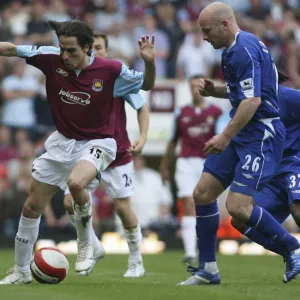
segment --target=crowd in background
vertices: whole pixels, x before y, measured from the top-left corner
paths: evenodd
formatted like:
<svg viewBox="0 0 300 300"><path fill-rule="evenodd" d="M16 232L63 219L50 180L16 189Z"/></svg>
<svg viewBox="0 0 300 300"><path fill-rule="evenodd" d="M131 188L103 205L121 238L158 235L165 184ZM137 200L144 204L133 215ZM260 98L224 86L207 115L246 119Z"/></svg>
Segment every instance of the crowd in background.
<svg viewBox="0 0 300 300"><path fill-rule="evenodd" d="M211 78L222 79L220 66L221 50L215 51L209 43L204 42L197 23L199 13L205 6L213 1L201 0L35 0L2 0L0 4L0 41L9 41L16 44L43 45L58 45L56 37L47 24L48 20L64 21L70 20L76 16L88 23L91 27L107 34L109 39L109 56L120 61L139 71L143 71L143 63L138 54L138 40L143 35L155 36L157 78L184 80L196 74ZM32 162L36 156L44 152L43 143L54 128L46 97L45 78L38 70L25 64L25 61L19 58L0 58L0 222L3 235L14 236L22 206L26 199L31 172ZM289 84L300 89L300 1L296 0L223 0L234 9L240 28L254 33L264 42L271 52L279 70L290 76ZM163 224L176 228L176 220L171 214L173 202L170 195L166 196L159 189L163 189L153 174L153 182L158 186L158 191L152 191L156 201L153 217L145 221L144 230ZM99 187L94 196L98 209L98 216L94 222L109 223L114 218L113 205L109 196ZM47 210L43 222L45 228L67 228L69 225L63 210L54 206L54 215ZM137 189L145 187L146 181L142 182L137 168ZM51 201L55 203L62 202L63 195L56 195L61 201ZM139 210L138 201L134 207ZM137 191L137 198L141 197Z"/></svg>

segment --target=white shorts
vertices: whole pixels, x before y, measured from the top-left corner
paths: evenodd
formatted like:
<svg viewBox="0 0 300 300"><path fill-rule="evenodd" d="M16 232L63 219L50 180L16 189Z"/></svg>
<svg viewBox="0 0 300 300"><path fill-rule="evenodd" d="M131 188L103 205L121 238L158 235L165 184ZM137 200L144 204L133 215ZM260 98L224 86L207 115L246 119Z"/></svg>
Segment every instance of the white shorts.
<svg viewBox="0 0 300 300"><path fill-rule="evenodd" d="M187 158L178 158L176 164L175 179L177 186L178 192L177 194L179 198L186 197L190 197L193 195L193 191L196 185L199 180L202 173L204 163L204 159L196 157L191 157Z"/></svg>
<svg viewBox="0 0 300 300"><path fill-rule="evenodd" d="M133 163L132 161L127 164L119 166L112 168L108 168L101 173L101 178L104 183L106 188L106 192L115 199L118 198L126 198L132 196L134 192L134 187L133 180L134 170ZM65 194L69 194L70 192L68 188L65 190Z"/></svg>
<svg viewBox="0 0 300 300"><path fill-rule="evenodd" d="M69 139L60 134L60 133L56 131L45 141L45 148L47 152L36 159L33 164L33 169L32 176L38 181L59 187L63 190L66 190L67 186L67 179L72 170L80 160L87 160L94 164L94 165L98 171L103 171L115 159L116 153L116 144L115 140L111 138L99 139L87 141L77 141L73 139ZM99 185L99 180L95 178L88 186L88 190L93 190Z"/></svg>

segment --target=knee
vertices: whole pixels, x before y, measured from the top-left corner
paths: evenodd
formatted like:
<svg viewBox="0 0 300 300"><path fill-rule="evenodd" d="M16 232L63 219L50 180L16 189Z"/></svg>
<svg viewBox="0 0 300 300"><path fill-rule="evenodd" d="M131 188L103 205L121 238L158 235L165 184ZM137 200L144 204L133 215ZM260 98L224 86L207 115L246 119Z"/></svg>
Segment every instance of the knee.
<svg viewBox="0 0 300 300"><path fill-rule="evenodd" d="M70 191L75 192L82 190L84 187L85 189L85 187L82 181L76 178L71 174L68 178L67 180L67 184L70 190Z"/></svg>
<svg viewBox="0 0 300 300"><path fill-rule="evenodd" d="M44 207L43 203L41 203L41 200L36 198L36 193L35 193L37 186L38 185L34 182L33 181L30 185L29 190L29 195L23 207L22 213L24 217L31 218L38 218L43 213Z"/></svg>
<svg viewBox="0 0 300 300"><path fill-rule="evenodd" d="M216 199L211 199L211 198L207 189L199 187L196 187L193 192L193 196L194 202L197 206L197 204L204 205L208 204L214 201L216 201Z"/></svg>
<svg viewBox="0 0 300 300"><path fill-rule="evenodd" d="M73 199L71 194L67 194L66 196L65 194L64 201L64 207L66 211L70 214L74 214L73 205Z"/></svg>

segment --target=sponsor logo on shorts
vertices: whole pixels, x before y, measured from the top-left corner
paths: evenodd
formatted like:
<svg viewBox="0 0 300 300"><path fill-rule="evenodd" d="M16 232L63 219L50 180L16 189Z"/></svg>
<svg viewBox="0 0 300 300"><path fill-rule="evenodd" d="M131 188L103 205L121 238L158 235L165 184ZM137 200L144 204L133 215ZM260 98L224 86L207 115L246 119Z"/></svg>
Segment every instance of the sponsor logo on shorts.
<svg viewBox="0 0 300 300"><path fill-rule="evenodd" d="M66 77L67 75L68 77L68 72L67 72L64 70L60 68L59 68L55 71L61 75Z"/></svg>
<svg viewBox="0 0 300 300"><path fill-rule="evenodd" d="M92 89L97 92L102 91L103 89L103 80L97 79L96 78L93 82L93 84Z"/></svg>
<svg viewBox="0 0 300 300"><path fill-rule="evenodd" d="M242 175L248 179L253 179L255 178L251 175L246 173L242 173Z"/></svg>
<svg viewBox="0 0 300 300"><path fill-rule="evenodd" d="M68 104L78 104L84 106L86 106L90 104L90 100L91 96L87 93L83 92L71 92L61 89L59 93L60 96L62 101Z"/></svg>

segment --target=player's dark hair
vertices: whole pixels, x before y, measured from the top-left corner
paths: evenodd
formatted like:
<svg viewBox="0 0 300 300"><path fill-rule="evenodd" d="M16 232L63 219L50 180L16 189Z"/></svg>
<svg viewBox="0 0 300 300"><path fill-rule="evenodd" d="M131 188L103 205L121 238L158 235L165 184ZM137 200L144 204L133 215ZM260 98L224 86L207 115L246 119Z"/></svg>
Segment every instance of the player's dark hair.
<svg viewBox="0 0 300 300"><path fill-rule="evenodd" d="M89 25L77 19L73 20L64 22L57 22L52 20L48 21L48 23L51 28L51 29L55 31L58 38L61 36L76 37L79 45L83 48L87 45L89 46L89 51L90 49L91 51L94 40L93 35L93 31Z"/></svg>
<svg viewBox="0 0 300 300"><path fill-rule="evenodd" d="M107 35L101 32L97 31L94 30L93 33L94 38L98 38L100 37L104 40L105 44L105 48L108 49L108 39Z"/></svg>
<svg viewBox="0 0 300 300"><path fill-rule="evenodd" d="M289 80L290 78L282 73L278 71L278 83L280 84L284 82Z"/></svg>

